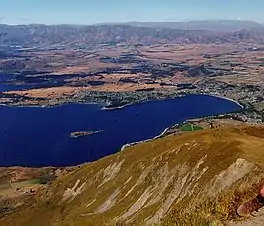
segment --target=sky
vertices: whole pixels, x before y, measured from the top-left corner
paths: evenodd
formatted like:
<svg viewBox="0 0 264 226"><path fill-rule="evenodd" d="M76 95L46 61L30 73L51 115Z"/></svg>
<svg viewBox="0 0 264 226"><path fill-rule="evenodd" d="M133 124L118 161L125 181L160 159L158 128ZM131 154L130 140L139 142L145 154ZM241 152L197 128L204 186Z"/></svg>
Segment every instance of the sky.
<svg viewBox="0 0 264 226"><path fill-rule="evenodd" d="M158 21L181 21L219 19L246 20L251 20L264 23L264 0L0 0L0 23L11 24L29 24L33 23L54 24L91 24L112 22L145 21L151 22Z"/></svg>

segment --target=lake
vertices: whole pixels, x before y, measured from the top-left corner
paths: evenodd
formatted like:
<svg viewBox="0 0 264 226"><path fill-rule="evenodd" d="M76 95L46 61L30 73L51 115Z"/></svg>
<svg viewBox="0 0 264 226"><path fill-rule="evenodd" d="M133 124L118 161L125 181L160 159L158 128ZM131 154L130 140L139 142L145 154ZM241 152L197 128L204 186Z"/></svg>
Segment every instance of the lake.
<svg viewBox="0 0 264 226"><path fill-rule="evenodd" d="M48 108L34 107L14 107L0 106L0 166L10 166L15 165L36 167L43 166L63 166L74 165L95 160L119 151L124 144L152 138L160 134L166 128L170 126L181 122L187 119L236 111L242 108L235 103L227 100L215 97L202 95L189 95L184 97L178 98L172 100L154 101L127 106L121 109L107 110L101 110L102 106L94 104L70 104ZM92 131L97 130L103 130L103 132L76 138L71 138L69 133L84 130Z"/></svg>

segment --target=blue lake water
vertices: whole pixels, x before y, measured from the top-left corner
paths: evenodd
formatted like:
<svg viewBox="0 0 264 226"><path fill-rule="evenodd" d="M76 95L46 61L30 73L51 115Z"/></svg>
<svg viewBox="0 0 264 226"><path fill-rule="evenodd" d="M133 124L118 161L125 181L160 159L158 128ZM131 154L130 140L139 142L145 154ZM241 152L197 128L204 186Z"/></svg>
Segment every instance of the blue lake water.
<svg viewBox="0 0 264 226"><path fill-rule="evenodd" d="M241 110L236 103L227 100L209 96L199 95L191 95L171 100L147 102L128 106L122 109L110 110L101 110L101 106L97 105L79 104L70 104L48 108L34 107L12 107L0 106L0 166L9 166L13 165L28 166L45 166L49 165L56 166L76 165L84 162L93 161L116 152L125 144L128 143L152 138L158 135L166 128L174 124L179 123L187 119ZM104 132L76 138L70 138L69 133L82 130L104 130Z"/></svg>

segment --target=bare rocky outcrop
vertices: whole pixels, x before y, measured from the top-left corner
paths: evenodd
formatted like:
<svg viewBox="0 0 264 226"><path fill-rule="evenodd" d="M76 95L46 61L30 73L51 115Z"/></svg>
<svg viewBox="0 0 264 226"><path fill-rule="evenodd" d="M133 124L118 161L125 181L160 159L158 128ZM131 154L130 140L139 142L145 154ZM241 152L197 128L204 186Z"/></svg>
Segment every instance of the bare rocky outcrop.
<svg viewBox="0 0 264 226"><path fill-rule="evenodd" d="M67 188L67 189L64 193L62 201L64 201L68 200L68 202L72 201L77 195L81 194L82 190L83 191L85 184L85 182L83 183L79 186L80 183L80 179L78 179L72 188Z"/></svg>

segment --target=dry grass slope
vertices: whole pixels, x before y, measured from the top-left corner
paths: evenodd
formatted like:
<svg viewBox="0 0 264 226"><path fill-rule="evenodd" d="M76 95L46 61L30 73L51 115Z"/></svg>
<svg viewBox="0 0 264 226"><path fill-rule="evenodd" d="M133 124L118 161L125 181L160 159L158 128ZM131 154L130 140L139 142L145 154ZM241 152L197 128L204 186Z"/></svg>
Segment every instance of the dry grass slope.
<svg viewBox="0 0 264 226"><path fill-rule="evenodd" d="M245 219L237 219L235 211L238 205L255 195L258 185L264 178L264 127L240 127L238 128L226 128L198 131L178 136L171 136L132 146L118 153L95 162L83 165L77 170L61 177L54 182L50 187L37 193L34 199L28 200L15 211L6 215L0 219L0 225L23 225L27 226L68 225L84 226L91 225L213 225L230 224L234 222L239 225Z"/></svg>

